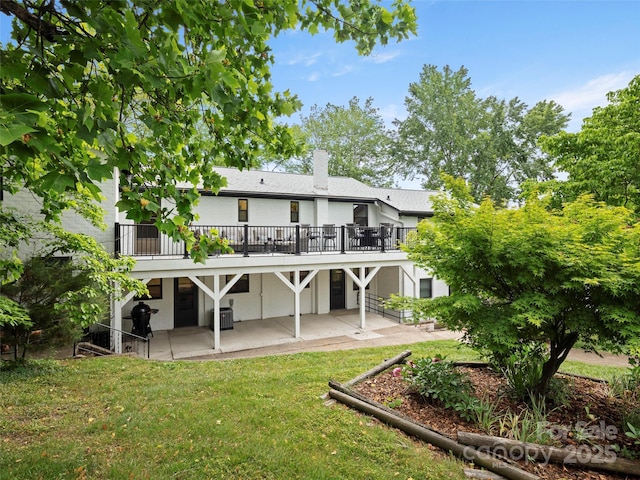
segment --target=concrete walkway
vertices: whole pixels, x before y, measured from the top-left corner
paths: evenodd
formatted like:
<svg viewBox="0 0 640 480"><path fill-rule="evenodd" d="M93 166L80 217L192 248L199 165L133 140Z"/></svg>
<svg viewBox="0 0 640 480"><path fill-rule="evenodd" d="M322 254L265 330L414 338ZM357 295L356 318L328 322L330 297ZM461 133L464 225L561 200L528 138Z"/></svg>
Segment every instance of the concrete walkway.
<svg viewBox="0 0 640 480"><path fill-rule="evenodd" d="M344 310L322 315L309 314L301 316L301 338L294 338L294 317L280 317L267 319L235 322L233 329L221 331L221 349L213 350L213 332L207 327L190 327L171 330L155 331L150 343L150 358L157 360L187 359L192 360L216 360L286 354L310 351L330 351L382 346L405 345L435 340L461 338L461 333L438 329L434 330L425 325L399 324L395 321L372 313L367 313L365 329L359 327L359 313L354 310ZM627 357L608 354L600 356L576 349L570 353L569 359L590 363L626 367L629 363Z"/></svg>

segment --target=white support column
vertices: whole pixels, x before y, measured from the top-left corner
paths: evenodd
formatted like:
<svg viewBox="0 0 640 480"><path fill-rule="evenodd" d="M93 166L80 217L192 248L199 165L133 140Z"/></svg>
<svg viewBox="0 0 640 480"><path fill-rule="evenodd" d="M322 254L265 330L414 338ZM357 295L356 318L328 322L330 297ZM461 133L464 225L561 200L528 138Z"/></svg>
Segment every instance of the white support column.
<svg viewBox="0 0 640 480"><path fill-rule="evenodd" d="M409 267L409 266L402 265L401 267L402 271L406 274L409 279L413 284L413 295L415 296L416 290L417 287L418 290L418 297L419 295L419 283L417 280L417 268L414 266ZM402 281L403 286L404 285L404 281Z"/></svg>
<svg viewBox="0 0 640 480"><path fill-rule="evenodd" d="M299 339L301 335L300 306L300 271L295 269L294 274L294 316L295 320L294 327L294 337Z"/></svg>
<svg viewBox="0 0 640 480"><path fill-rule="evenodd" d="M295 278L296 284L294 287L296 294L296 308L295 306L296 328L297 329L296 338L297 338L301 335L300 318L301 320L300 294L307 286L316 275L319 270L313 270L309 272L302 282L300 282L300 271L297 270Z"/></svg>
<svg viewBox="0 0 640 480"><path fill-rule="evenodd" d="M213 284L214 288L213 292L214 306L213 320L214 334L214 342L213 349L218 350L220 347L220 301L221 297L220 292L220 274L213 274Z"/></svg>
<svg viewBox="0 0 640 480"><path fill-rule="evenodd" d="M213 349L220 349L221 342L220 325L220 304L221 300L237 281L241 278L243 274L235 274L233 278L227 283L223 289L220 289L220 274L213 274L213 283L214 287L213 292L200 280L196 277L189 277L203 292L212 298L214 302L213 320L214 342Z"/></svg>
<svg viewBox="0 0 640 480"><path fill-rule="evenodd" d="M294 295L294 337L299 339L301 334L300 319L300 291L299 270L294 270L294 281L293 285L281 272L273 272L289 289L293 291Z"/></svg>
<svg viewBox="0 0 640 480"><path fill-rule="evenodd" d="M123 302L115 297L112 303L113 307L112 324L111 322L112 332L112 347L113 351L117 354L122 354L122 337L121 333L122 329L122 312ZM117 291L119 287L117 287L116 290Z"/></svg>
<svg viewBox="0 0 640 480"><path fill-rule="evenodd" d="M413 298L420 298L420 284L418 276L418 270L416 266L406 267L408 266L401 266L402 270L407 276L413 285L412 292Z"/></svg>
<svg viewBox="0 0 640 480"><path fill-rule="evenodd" d="M365 330L366 326L366 306L365 304L366 300L365 296L366 294L365 271L366 273L365 267L360 267L359 271L360 285L359 293L360 297L360 328Z"/></svg>
<svg viewBox="0 0 640 480"><path fill-rule="evenodd" d="M122 308L137 294L134 292L129 292L121 299L116 299L113 301L112 330L112 339L113 343L112 348L115 354L122 354L122 333L123 329L122 318ZM141 282L146 284L150 281L150 277L146 279L141 279Z"/></svg>
<svg viewBox="0 0 640 480"><path fill-rule="evenodd" d="M309 273L301 283L300 280L300 270L294 270L294 281L293 285L281 272L273 272L294 294L294 316L295 320L294 329L294 337L298 339L301 335L301 309L300 294L318 272L318 270L310 271Z"/></svg>
<svg viewBox="0 0 640 480"><path fill-rule="evenodd" d="M359 288L360 304L360 328L365 330L366 326L366 288L380 269L382 267L376 266L365 277L366 267L359 267L359 274L357 277L349 268L343 269L347 274Z"/></svg>
<svg viewBox="0 0 640 480"><path fill-rule="evenodd" d="M219 306L220 302L220 298L219 289L214 288L215 291L211 291L204 282L195 276L189 276L188 278L195 284L208 296L214 301L214 311L213 315L214 331L214 349L218 349L220 344L220 324L219 320L220 308ZM215 329L217 324L218 328L218 334L216 337ZM220 277L216 275L214 278L214 285L215 283L215 279Z"/></svg>

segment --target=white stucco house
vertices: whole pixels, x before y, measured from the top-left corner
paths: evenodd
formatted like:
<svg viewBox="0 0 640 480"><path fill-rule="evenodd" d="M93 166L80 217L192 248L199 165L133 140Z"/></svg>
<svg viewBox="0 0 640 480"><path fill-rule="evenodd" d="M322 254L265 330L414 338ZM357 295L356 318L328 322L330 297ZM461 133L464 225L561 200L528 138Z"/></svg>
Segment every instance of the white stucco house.
<svg viewBox="0 0 640 480"><path fill-rule="evenodd" d="M135 225L114 207L119 187L114 184L105 189L108 230L100 233L69 214L65 220L65 227L93 234L114 254L131 256L138 261L131 275L147 283L151 296L143 301L156 311L150 323L154 331L206 325L214 332L214 349L220 348L220 330L233 328L235 322L291 315L295 323L294 336L301 336L300 315L312 313L320 314L342 309L360 309L360 328L366 328L366 309L378 308L378 300L394 293L411 296L439 296L448 294L448 286L412 264L398 246L419 221L432 215L430 198L435 192L370 187L351 178L329 177L327 153L315 152L314 175L216 168L229 182L216 196L204 191L196 210L201 219L189 227L199 234L207 234L213 227L227 240L236 253L211 255L203 264L184 257L184 247L158 234L154 225ZM131 332L130 313L139 300L130 295L112 304L111 323L114 332ZM33 199L19 195L5 198L4 205L24 207ZM123 351L121 334L111 336L115 352Z"/></svg>

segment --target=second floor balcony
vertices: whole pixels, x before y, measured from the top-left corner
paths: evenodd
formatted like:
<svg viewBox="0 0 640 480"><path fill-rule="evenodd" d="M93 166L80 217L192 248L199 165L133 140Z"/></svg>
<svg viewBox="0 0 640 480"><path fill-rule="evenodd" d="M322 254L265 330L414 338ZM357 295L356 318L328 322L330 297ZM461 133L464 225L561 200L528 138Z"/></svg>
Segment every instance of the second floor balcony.
<svg viewBox="0 0 640 480"><path fill-rule="evenodd" d="M328 224L316 226L304 224L281 226L257 226L244 224L227 226L209 225L193 225L189 227L196 236L209 235L215 230L221 238L225 239L233 251L232 255L284 255L366 253L398 251L410 231L416 231L411 227L400 227L390 224L381 224L377 226L361 226L353 224L340 225ZM135 257L144 257L183 258L187 256L184 242L175 242L165 235L159 233L155 226L147 224L116 224L115 233L115 250L117 254ZM222 254L215 251L213 255Z"/></svg>

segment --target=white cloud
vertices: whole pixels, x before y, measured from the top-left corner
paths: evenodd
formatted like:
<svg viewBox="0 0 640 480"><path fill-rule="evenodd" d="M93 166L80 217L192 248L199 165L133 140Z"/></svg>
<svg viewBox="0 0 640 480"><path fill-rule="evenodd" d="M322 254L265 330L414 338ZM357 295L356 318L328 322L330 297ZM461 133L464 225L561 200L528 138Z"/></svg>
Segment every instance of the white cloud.
<svg viewBox="0 0 640 480"><path fill-rule="evenodd" d="M319 73L315 72L311 74L306 78L307 81L314 82L318 81L320 77Z"/></svg>
<svg viewBox="0 0 640 480"><path fill-rule="evenodd" d="M400 51L395 51L393 52L388 52L377 54L372 54L369 56L363 58L363 62L369 62L377 64L382 64L391 61L400 55Z"/></svg>
<svg viewBox="0 0 640 480"><path fill-rule="evenodd" d="M331 77L337 77L345 75L349 73L354 69L353 65L346 65L341 68L333 73Z"/></svg>
<svg viewBox="0 0 640 480"><path fill-rule="evenodd" d="M621 89L626 87L633 77L631 72L624 71L620 73L604 75L591 80L580 86L551 95L551 98L564 107L565 110L573 112L585 110L591 110L595 107L605 105L607 102L606 94L612 91Z"/></svg>
<svg viewBox="0 0 640 480"><path fill-rule="evenodd" d="M292 65L298 65L300 64L307 67L315 64L317 60L322 54L321 52L319 52L309 55L298 54L294 57L290 58L286 63L291 66Z"/></svg>
<svg viewBox="0 0 640 480"><path fill-rule="evenodd" d="M571 113L571 119L567 127L567 131L572 132L576 132L580 130L583 119L591 116L594 108L608 104L607 93L627 87L634 75L628 71L624 71L616 74L609 74L600 76L574 88L550 95L549 98L555 101L565 109L565 112Z"/></svg>

